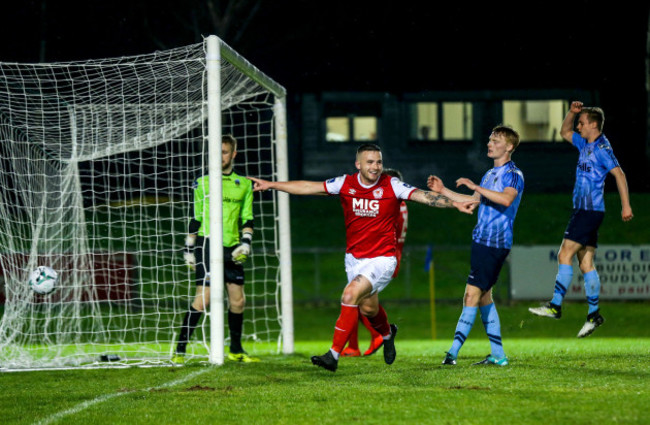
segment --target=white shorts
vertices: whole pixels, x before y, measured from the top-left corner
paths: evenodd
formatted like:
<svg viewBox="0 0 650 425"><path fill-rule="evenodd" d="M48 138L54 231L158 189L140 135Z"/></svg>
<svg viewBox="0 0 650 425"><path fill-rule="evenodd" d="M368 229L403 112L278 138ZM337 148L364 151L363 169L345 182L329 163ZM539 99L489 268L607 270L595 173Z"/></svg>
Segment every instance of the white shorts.
<svg viewBox="0 0 650 425"><path fill-rule="evenodd" d="M372 294L381 292L387 286L391 280L395 269L397 265L397 261L396 257L380 257L360 259L355 258L352 254L346 253L345 258L345 268L349 284L357 275L362 275L368 279L372 285Z"/></svg>

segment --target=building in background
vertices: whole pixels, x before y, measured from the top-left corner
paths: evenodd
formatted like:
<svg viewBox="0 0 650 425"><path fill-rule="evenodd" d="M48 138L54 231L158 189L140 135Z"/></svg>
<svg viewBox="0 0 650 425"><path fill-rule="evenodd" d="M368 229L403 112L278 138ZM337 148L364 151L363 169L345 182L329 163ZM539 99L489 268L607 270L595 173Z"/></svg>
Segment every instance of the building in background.
<svg viewBox="0 0 650 425"><path fill-rule="evenodd" d="M305 93L300 96L298 124L294 129L293 142L300 144L300 148L294 150L295 175L309 180L327 178L347 169L354 171L350 158L360 142L372 142L380 145L385 154L385 166L403 170L405 181L424 187L426 179L432 172L448 180L460 177L459 171L475 170L476 175L467 177L478 179L489 164L486 136L494 126L501 123L510 125L520 132L522 143L516 162L526 173L528 190L539 192L572 190L577 152L560 137L560 129L571 100L580 99L587 104L597 104L598 92L567 90L523 91L475 91L406 93L344 92ZM549 174L550 163L554 166Z"/></svg>

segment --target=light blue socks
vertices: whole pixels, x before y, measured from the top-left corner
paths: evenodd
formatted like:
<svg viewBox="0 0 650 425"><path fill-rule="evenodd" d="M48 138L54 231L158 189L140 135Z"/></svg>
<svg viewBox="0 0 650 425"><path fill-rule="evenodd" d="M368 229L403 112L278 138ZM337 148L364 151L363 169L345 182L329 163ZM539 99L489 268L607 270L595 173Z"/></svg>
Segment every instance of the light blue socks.
<svg viewBox="0 0 650 425"><path fill-rule="evenodd" d="M489 340L491 345L491 353L493 357L500 359L504 357L505 355L502 344L500 321L498 313L494 303L480 307L481 317Z"/></svg>
<svg viewBox="0 0 650 425"><path fill-rule="evenodd" d="M448 353L453 356L454 359L457 358L458 353L468 336L471 330L475 320L478 309L478 307L463 307L461 315L458 321L452 346Z"/></svg>
<svg viewBox="0 0 650 425"><path fill-rule="evenodd" d="M560 307L571 282L573 277L573 268L571 265L559 264L558 270L558 274L556 276L556 282L553 297L551 303Z"/></svg>
<svg viewBox="0 0 650 425"><path fill-rule="evenodd" d="M584 284L586 297L589 305L588 314L591 314L599 309L599 305L600 281L599 276L596 270L592 270L584 275Z"/></svg>

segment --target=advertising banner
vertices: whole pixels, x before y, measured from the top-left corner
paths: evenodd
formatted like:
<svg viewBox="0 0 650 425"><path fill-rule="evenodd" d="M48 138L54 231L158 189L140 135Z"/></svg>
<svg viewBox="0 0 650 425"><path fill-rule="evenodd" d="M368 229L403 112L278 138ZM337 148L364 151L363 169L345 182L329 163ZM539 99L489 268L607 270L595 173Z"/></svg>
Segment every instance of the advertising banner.
<svg viewBox="0 0 650 425"><path fill-rule="evenodd" d="M599 275L601 283L601 289L600 298L606 300L617 300L650 299L650 245L602 245L597 248L594 263ZM510 255L510 294L512 299L546 301L552 298L558 268L557 257L559 246L539 245L535 246L513 246ZM584 280L575 258L573 280L567 292L566 299L585 300Z"/></svg>

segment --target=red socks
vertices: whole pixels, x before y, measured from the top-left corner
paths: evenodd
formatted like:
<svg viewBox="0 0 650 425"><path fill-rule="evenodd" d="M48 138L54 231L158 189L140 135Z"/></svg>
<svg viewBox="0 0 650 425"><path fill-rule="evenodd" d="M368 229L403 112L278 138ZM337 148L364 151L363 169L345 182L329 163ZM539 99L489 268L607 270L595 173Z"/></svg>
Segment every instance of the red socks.
<svg viewBox="0 0 650 425"><path fill-rule="evenodd" d="M351 305L341 304L341 313L335 325L333 340L332 349L338 353L341 353L346 343L350 337L352 330L358 327L359 314L358 305Z"/></svg>
<svg viewBox="0 0 650 425"><path fill-rule="evenodd" d="M388 336L390 333L390 325L388 321L386 312L380 304L379 306L378 315L368 319L372 327L383 336Z"/></svg>
<svg viewBox="0 0 650 425"><path fill-rule="evenodd" d="M354 350L359 350L358 339L358 322L357 320L357 324L353 326L348 339L348 343L347 347ZM364 316L359 313L359 319L362 319Z"/></svg>
<svg viewBox="0 0 650 425"><path fill-rule="evenodd" d="M371 335L371 339L376 337L377 335L381 336L372 326L369 319L363 315L361 314L360 313L359 317L365 327L367 328Z"/></svg>

